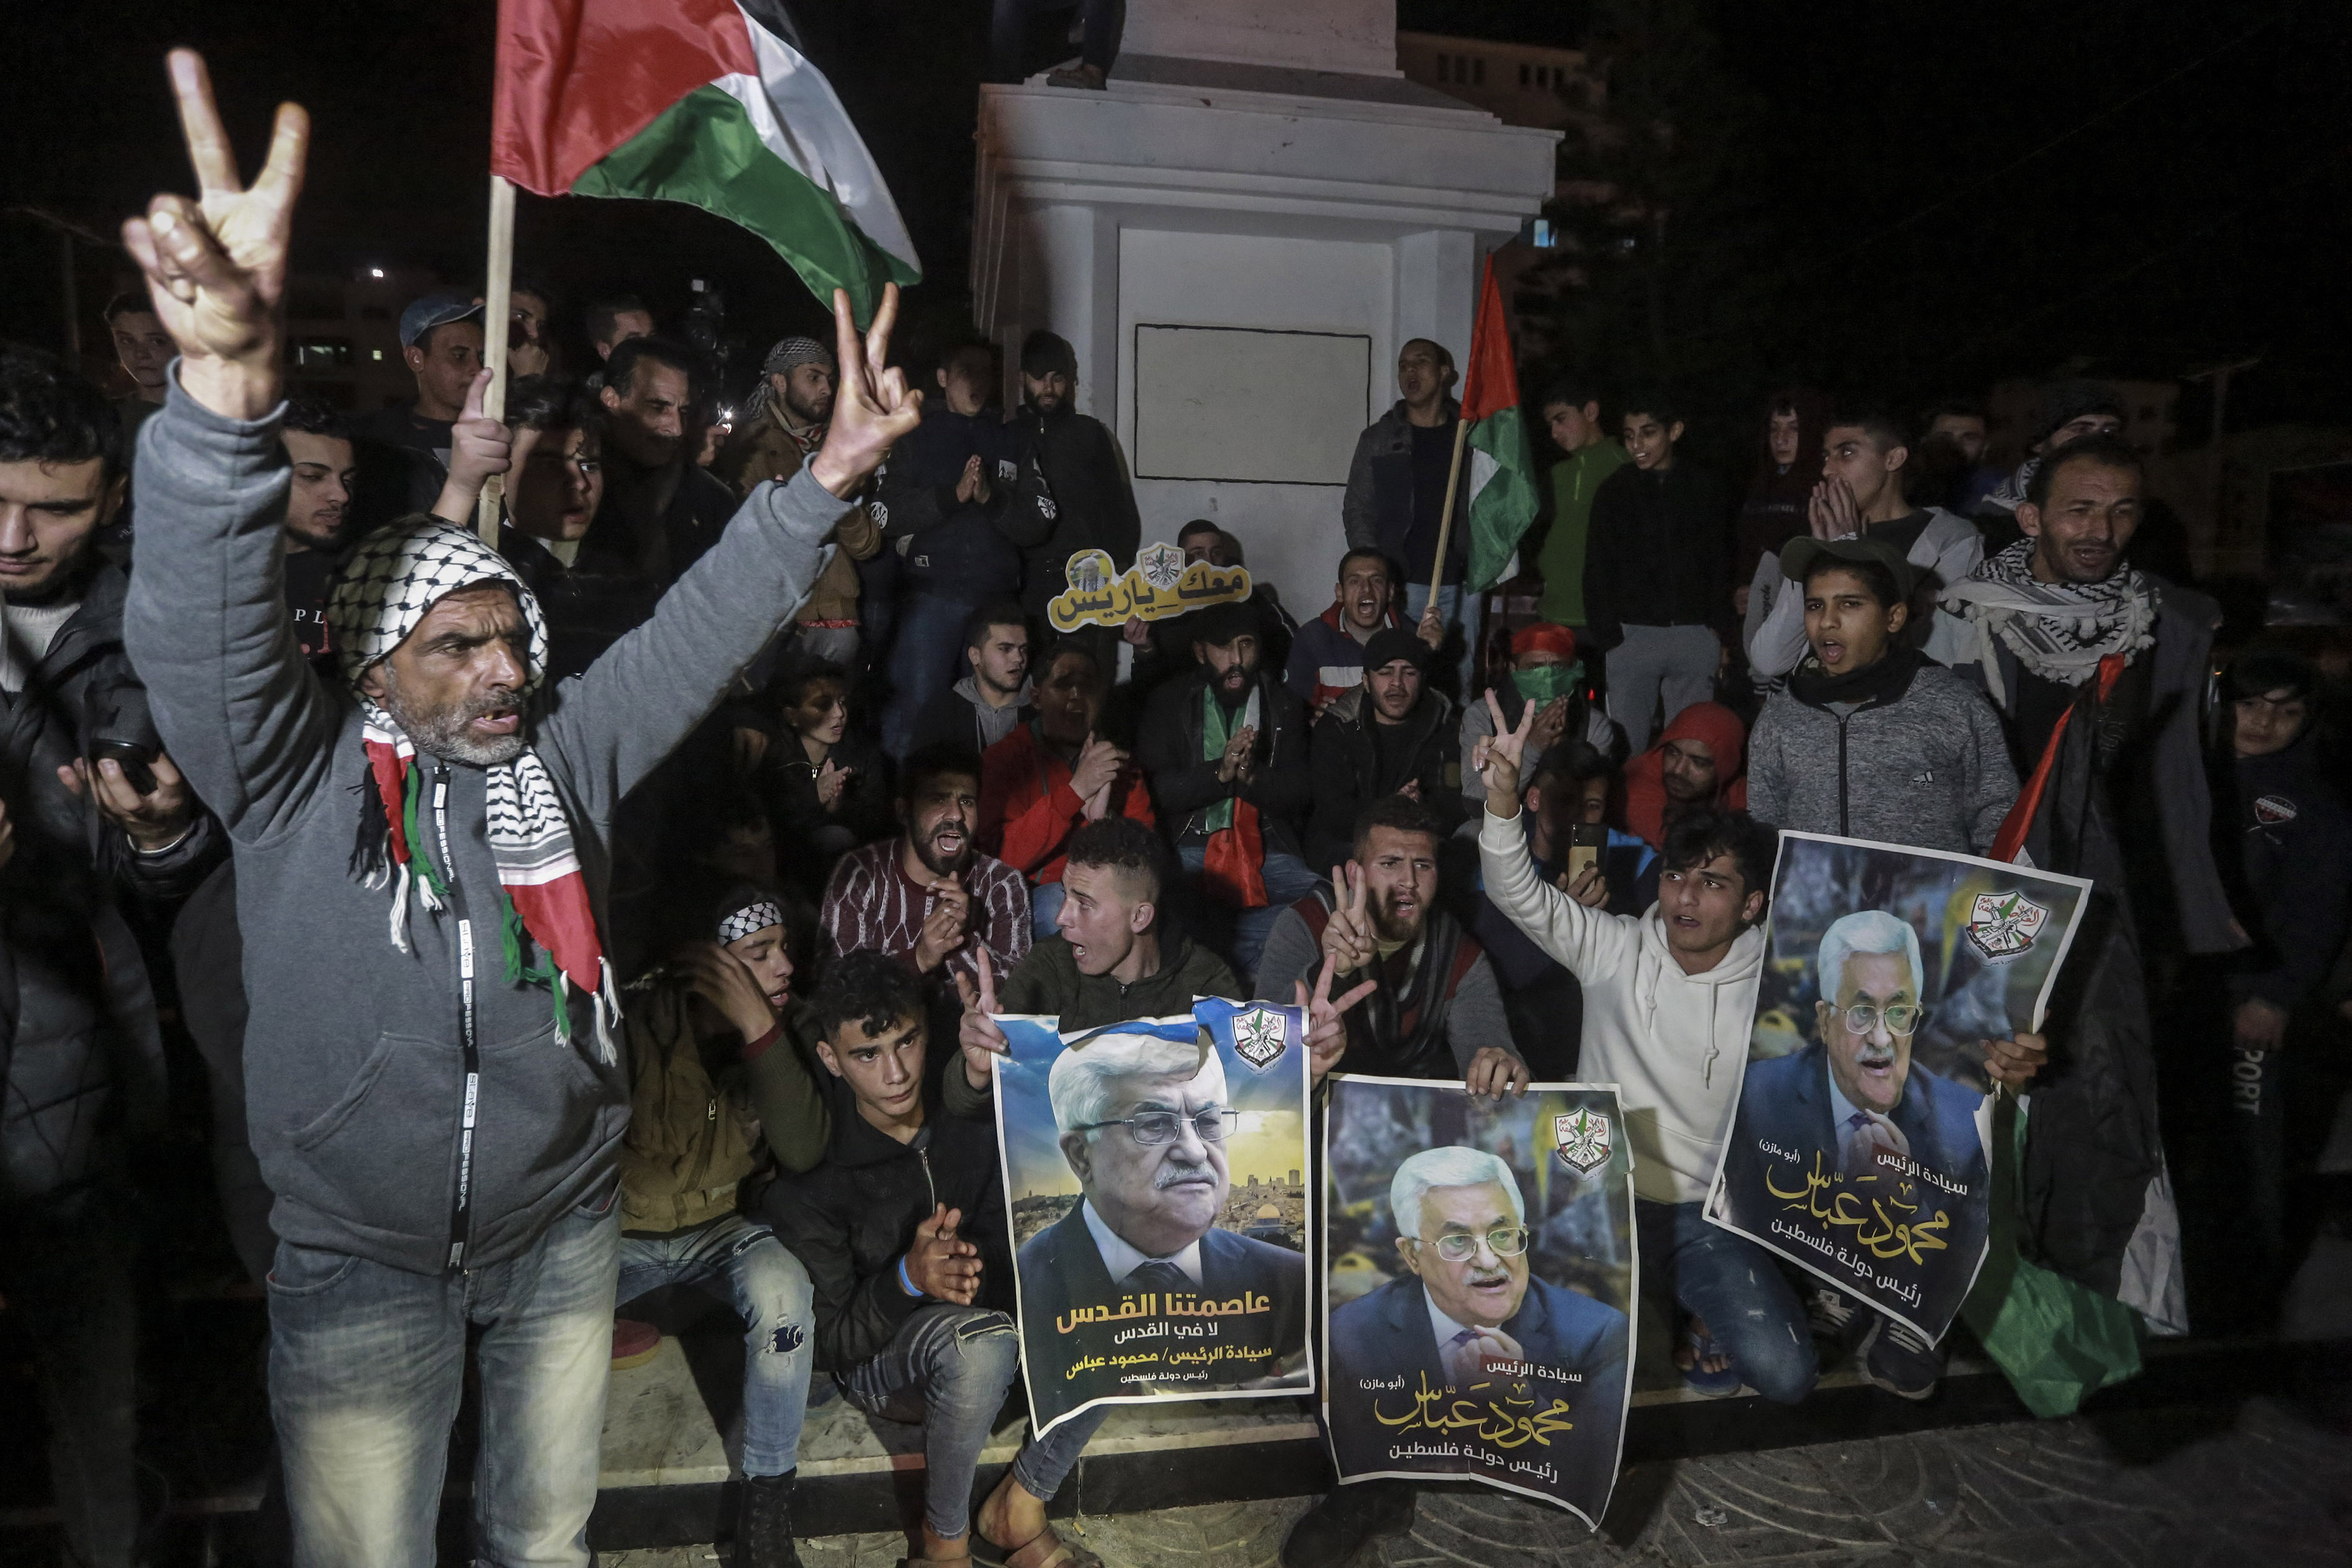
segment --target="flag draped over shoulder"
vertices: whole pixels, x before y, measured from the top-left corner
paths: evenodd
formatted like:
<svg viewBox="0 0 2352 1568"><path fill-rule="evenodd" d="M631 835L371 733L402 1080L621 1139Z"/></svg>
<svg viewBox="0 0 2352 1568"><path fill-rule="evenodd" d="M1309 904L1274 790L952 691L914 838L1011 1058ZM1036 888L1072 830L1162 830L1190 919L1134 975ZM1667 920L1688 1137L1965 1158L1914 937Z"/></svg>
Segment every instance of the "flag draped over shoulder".
<svg viewBox="0 0 2352 1568"><path fill-rule="evenodd" d="M1538 490L1507 331L1491 256L1485 262L1460 416L1475 422L1467 439L1469 463L1467 515L1471 536L1467 581L1473 591L1484 591L1500 578L1538 510Z"/></svg>
<svg viewBox="0 0 2352 1568"><path fill-rule="evenodd" d="M828 81L799 50L776 0L500 0L491 172L533 192L682 201L721 216L761 236L783 256L822 300L845 289L861 321L870 318L886 282L915 283L921 272L911 241L882 177Z"/></svg>

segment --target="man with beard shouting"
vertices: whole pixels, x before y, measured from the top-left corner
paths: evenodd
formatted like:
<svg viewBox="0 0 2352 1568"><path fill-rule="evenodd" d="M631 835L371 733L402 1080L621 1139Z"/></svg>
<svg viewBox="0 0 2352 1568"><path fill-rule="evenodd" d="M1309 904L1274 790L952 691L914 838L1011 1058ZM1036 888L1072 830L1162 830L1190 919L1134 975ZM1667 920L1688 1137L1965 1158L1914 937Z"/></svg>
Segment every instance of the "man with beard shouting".
<svg viewBox="0 0 2352 1568"><path fill-rule="evenodd" d="M202 199L160 195L123 232L180 354L165 407L142 430L142 499L155 524L126 610L126 643L148 679L157 726L233 839L246 957L249 1132L274 1198L269 1385L299 1563L362 1566L429 1559L470 1337L478 1335L480 1451L472 1489L478 1555L494 1562L586 1564L585 1524L595 1498L619 1239L615 1168L629 1093L614 1046L617 994L604 952L610 825L617 804L694 725L807 593L825 539L889 446L916 426L920 400L885 363L896 294L861 340L842 294L834 301L845 385L824 452L787 484L763 485L653 616L576 679L544 687L544 629L534 598L472 533L415 517L364 542L330 603L340 681L305 664L282 601L280 531L289 476L279 433L288 247L309 134L304 110L282 105L265 170L244 190L199 56L177 50L169 63Z"/></svg>
<svg viewBox="0 0 2352 1568"><path fill-rule="evenodd" d="M1031 947L1031 912L1027 886L1017 870L974 847L980 811L980 759L970 749L949 742L916 752L904 765L898 804L901 832L846 855L836 867L823 901L821 919L834 956L866 949L909 960L920 974L936 978L943 970L964 980L978 980L977 956L984 948L1001 973L1020 962Z"/></svg>
<svg viewBox="0 0 2352 1568"><path fill-rule="evenodd" d="M1286 1003L1299 983L1312 984L1328 958L1335 963L1336 984L1344 989L1370 984L1369 998L1347 1015L1346 1070L1384 1076L1465 1080L1474 1093L1519 1092L1532 1079L1510 1047L1508 1023L1490 961L1451 912L1438 906L1438 849L1447 829L1430 809L1402 795L1374 801L1358 816L1351 860L1276 919L1257 973L1256 996Z"/></svg>

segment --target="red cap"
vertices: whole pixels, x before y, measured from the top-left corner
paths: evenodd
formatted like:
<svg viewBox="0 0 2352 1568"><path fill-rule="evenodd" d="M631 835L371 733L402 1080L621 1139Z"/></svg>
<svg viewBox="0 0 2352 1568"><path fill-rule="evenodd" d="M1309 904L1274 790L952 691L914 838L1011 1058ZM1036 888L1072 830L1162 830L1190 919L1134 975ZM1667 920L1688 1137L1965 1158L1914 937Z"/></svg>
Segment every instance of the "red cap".
<svg viewBox="0 0 2352 1568"><path fill-rule="evenodd" d="M1549 652L1557 654L1565 661L1573 661L1576 656L1577 641L1573 630L1564 626L1539 621L1521 628L1512 636L1510 647L1514 658L1533 652Z"/></svg>

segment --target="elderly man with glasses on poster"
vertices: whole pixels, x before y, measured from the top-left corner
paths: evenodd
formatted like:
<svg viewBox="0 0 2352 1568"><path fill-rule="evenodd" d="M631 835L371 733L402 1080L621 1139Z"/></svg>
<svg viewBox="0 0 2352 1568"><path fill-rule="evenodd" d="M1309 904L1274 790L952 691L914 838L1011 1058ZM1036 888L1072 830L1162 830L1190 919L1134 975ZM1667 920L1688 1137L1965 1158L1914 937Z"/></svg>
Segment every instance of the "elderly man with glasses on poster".
<svg viewBox="0 0 2352 1568"><path fill-rule="evenodd" d="M1426 1421L1406 1420L1426 1391L1441 1393L1447 1412L1466 1401L1485 1417L1487 1405L1522 1414L1566 1399L1576 1429L1592 1431L1594 1443L1546 1445L1546 1457L1563 1470L1591 1472L1563 1488L1572 1495L1605 1496L1617 1456L1615 1437L1631 1341L1625 1314L1585 1294L1531 1277L1526 1205L1517 1173L1495 1153L1450 1145L1421 1152L1401 1163L1391 1183L1390 1211L1405 1271L1387 1284L1333 1310L1330 1319L1329 1426L1342 1475L1392 1474L1421 1468L1390 1458L1400 1439L1441 1440Z"/></svg>
<svg viewBox="0 0 2352 1568"><path fill-rule="evenodd" d="M1222 1058L1206 1030L1197 1043L1110 1031L1068 1048L1054 1062L1047 1087L1059 1146L1080 1186L1083 1200L1066 1215L1021 1247L1017 1260L1024 1342L1038 1405L1074 1409L1091 1398L1150 1394L1155 1388L1123 1381L1114 1364L1077 1369L1110 1333L1061 1326L1097 1307L1107 1320L1127 1300L1150 1296L1160 1311L1173 1300L1204 1306L1243 1300L1247 1310L1216 1317L1221 1360L1214 1381L1226 1387L1304 1384L1304 1255L1220 1227L1231 1189L1227 1145L1243 1114L1231 1105Z"/></svg>

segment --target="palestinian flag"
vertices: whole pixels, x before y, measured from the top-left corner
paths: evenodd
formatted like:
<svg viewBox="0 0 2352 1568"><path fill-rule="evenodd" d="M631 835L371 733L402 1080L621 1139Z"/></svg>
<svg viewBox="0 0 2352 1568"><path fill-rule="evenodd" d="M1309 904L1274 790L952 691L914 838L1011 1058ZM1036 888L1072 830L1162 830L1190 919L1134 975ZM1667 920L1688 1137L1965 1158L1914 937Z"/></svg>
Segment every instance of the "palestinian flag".
<svg viewBox="0 0 2352 1568"><path fill-rule="evenodd" d="M1462 400L1461 417L1474 422L1468 437L1467 515L1471 544L1466 581L1473 591L1483 592L1499 579L1538 512L1538 488L1502 302L1490 256L1486 259Z"/></svg>
<svg viewBox="0 0 2352 1568"><path fill-rule="evenodd" d="M878 171L827 80L795 47L795 34L777 0L500 0L491 172L533 192L682 201L724 216L767 239L822 300L845 289L861 321L869 319L886 282L915 283L921 274L911 241Z"/></svg>

